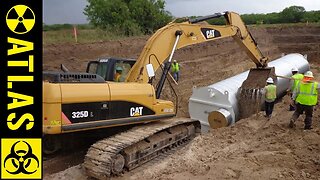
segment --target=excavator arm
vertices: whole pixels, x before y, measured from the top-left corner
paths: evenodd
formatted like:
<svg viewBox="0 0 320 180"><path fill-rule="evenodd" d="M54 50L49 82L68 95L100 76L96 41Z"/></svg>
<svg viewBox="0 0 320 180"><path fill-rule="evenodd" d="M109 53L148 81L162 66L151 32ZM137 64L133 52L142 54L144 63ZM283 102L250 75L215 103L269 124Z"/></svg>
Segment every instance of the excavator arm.
<svg viewBox="0 0 320 180"><path fill-rule="evenodd" d="M256 42L249 31L248 32L247 28L239 15L235 13L227 13L224 15L228 25L237 27L238 28L236 36L232 36L242 49L244 49L247 54L254 63L256 64L257 68L263 68L267 66L268 57L264 57L262 53L258 47Z"/></svg>
<svg viewBox="0 0 320 180"><path fill-rule="evenodd" d="M237 13L231 12L227 12L224 14L216 13L216 14L195 19L179 23L172 22L157 31L148 41L136 62L128 74L126 81L129 82L134 82L147 83L149 79L146 68L147 63L152 65L155 72L165 60L169 57L168 61L171 63L171 59L175 50L187 46L204 42L206 42L228 37L233 37L240 46L245 51L252 61L256 64L257 68L262 68L267 66L267 58L263 56L256 43L240 17ZM224 16L226 20L226 25L211 25L204 23L199 23L209 19L221 17Z"/></svg>

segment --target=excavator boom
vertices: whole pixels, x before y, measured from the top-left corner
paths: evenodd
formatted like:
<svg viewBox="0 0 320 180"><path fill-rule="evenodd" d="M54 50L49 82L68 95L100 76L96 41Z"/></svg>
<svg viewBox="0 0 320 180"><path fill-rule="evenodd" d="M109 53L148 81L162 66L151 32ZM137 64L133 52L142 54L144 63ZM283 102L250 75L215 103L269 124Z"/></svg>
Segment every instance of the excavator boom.
<svg viewBox="0 0 320 180"><path fill-rule="evenodd" d="M266 67L268 59L262 55L262 54L253 38L238 14L233 12L227 12L224 14L216 13L216 14L195 19L179 23L172 22L160 29L149 39L137 61L128 74L126 81L129 82L149 83L149 79L146 68L146 64L152 64L155 71L159 68L162 63L170 57L172 57L174 50L187 46L228 37L233 37L240 46L247 54L251 60L255 63L258 68ZM199 22L214 18L222 17L220 16L224 16L226 20L226 25L211 25Z"/></svg>
<svg viewBox="0 0 320 180"><path fill-rule="evenodd" d="M161 64L168 60L168 63L165 64L165 69L156 90L156 97L159 98L162 90L166 75L170 69L171 59L175 50L187 46L204 42L206 42L228 37L232 37L246 53L251 60L255 63L256 67L251 69L246 80L245 80L240 88L239 98L239 102L256 103L256 101L260 101L261 95L261 89L265 86L265 82L268 77L274 77L274 69L267 67L268 58L264 56L258 47L256 42L242 20L239 14L232 12L226 12L222 14L219 13L194 19L179 23L172 22L160 29L149 39L137 61L129 72L126 80L129 82L148 83L150 79L147 73L146 65L151 63L155 71L159 68ZM226 23L225 25L212 25L202 22L207 20L224 16ZM252 114L252 110L244 106L240 106L240 117L246 117Z"/></svg>

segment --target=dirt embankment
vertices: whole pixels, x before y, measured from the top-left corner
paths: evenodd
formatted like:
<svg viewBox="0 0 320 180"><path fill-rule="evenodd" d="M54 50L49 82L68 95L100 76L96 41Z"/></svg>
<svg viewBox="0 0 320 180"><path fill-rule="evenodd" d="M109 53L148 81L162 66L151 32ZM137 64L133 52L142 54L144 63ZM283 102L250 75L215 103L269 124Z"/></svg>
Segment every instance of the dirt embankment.
<svg viewBox="0 0 320 180"><path fill-rule="evenodd" d="M307 132L303 132L303 117L300 118L295 129L289 129L287 125L292 113L288 111L289 101L288 97L284 97L280 102L275 105L275 109L272 119L268 122L263 116L263 112L238 122L234 126L218 129L197 137L188 145L161 161L146 165L115 179L252 179L320 179L320 106L315 107L313 129ZM181 64L181 80L175 89L179 97L179 109L178 116L188 117L188 100L191 95L193 86L205 86L245 71L254 65L246 55L232 39L230 38L191 46L178 50L174 56ZM249 28L263 53L273 59L280 57L282 53L296 53L307 54L311 67L318 81L320 81L320 27L307 26L309 27L296 26L298 27L287 27ZM134 38L126 40L85 44L46 45L44 49L44 70L51 70L57 69L60 63L65 64L72 71L85 71L86 63L90 60L105 56L111 56L137 58L143 47L148 37ZM80 166L76 166L56 174L46 174L45 179L87 179ZM169 93L165 93L164 97L170 100Z"/></svg>

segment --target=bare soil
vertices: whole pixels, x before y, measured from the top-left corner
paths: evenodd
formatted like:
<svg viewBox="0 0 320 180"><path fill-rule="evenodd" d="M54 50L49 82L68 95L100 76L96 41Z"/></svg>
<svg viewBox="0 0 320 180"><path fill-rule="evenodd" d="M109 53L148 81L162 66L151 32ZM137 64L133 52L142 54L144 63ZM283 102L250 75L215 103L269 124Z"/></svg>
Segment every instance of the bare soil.
<svg viewBox="0 0 320 180"><path fill-rule="evenodd" d="M273 117L268 121L263 116L263 112L238 121L235 125L210 131L197 137L189 144L164 158L159 161L154 161L114 179L256 179L320 179L320 109L318 105L315 109L313 123L314 130L303 132L303 117L298 121L296 129L289 129L287 125L293 112L288 111L289 100L286 95L275 106ZM189 117L188 110L188 100L192 93L192 86L206 86L240 73L254 67L254 64L231 38L228 38L183 48L177 51L173 58L178 60L182 66L181 71L181 77L178 86L174 86L179 98L178 107L178 117ZM60 63L66 65L71 71L84 72L88 61L103 57L114 57L137 58L149 37L140 37L117 41L111 41L83 44L57 44L45 45L43 52L43 70L58 70ZM308 26L292 26L290 27L269 27L263 28L251 27L250 31L257 41L262 52L271 59L277 59L281 54L296 53L307 54L311 67L318 81L320 81L320 27ZM81 168L81 163L83 159L83 153L70 153L68 158L61 158L57 157L44 162L44 179L87 179ZM167 84L163 98L172 99Z"/></svg>

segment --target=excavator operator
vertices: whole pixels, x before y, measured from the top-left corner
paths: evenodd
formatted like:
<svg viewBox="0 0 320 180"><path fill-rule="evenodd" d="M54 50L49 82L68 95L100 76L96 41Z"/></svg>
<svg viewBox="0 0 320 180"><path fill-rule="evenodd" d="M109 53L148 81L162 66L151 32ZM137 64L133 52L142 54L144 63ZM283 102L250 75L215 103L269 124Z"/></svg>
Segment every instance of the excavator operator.
<svg viewBox="0 0 320 180"><path fill-rule="evenodd" d="M116 82L120 82L121 81L121 77L123 69L120 67L116 67L116 72L114 76L114 81Z"/></svg>

